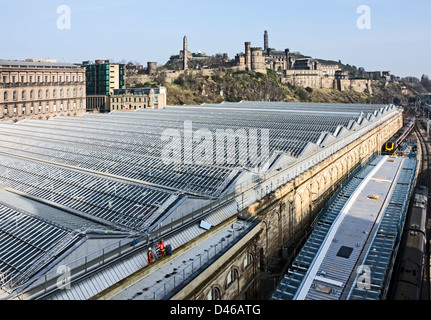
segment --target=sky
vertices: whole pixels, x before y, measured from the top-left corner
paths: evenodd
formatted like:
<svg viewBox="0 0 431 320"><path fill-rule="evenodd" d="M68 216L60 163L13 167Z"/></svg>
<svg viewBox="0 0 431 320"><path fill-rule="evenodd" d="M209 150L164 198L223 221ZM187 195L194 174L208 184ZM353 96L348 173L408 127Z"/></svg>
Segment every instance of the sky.
<svg viewBox="0 0 431 320"><path fill-rule="evenodd" d="M61 62L80 63L87 60L108 59L112 61L138 62L146 66L148 61L155 61L160 65L165 64L171 55L177 55L182 48L182 38L187 34L189 50L193 52L201 51L207 54L226 53L232 60L237 53L244 52L244 42L250 41L253 47L263 47L263 30L268 30L270 47L279 50L289 49L316 58L333 60L363 68L368 71L387 70L398 76L415 76L419 78L424 74L431 76L431 1L427 0L295 0L151 0L110 0L106 1L86 0L25 0L0 0L0 27L1 33L0 59L50 58ZM365 5L369 10L360 10Z"/></svg>

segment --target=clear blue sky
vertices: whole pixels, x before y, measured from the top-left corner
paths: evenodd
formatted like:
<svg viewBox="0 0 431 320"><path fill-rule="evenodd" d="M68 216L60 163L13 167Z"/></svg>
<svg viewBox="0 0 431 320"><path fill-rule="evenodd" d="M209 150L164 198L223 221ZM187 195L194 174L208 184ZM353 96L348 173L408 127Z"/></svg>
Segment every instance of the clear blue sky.
<svg viewBox="0 0 431 320"><path fill-rule="evenodd" d="M287 48L317 58L337 60L370 70L390 70L394 74L402 76L428 74L431 78L431 0L304 0L300 1L282 0L273 1L239 0L111 0L105 1L85 0L42 0L38 1L0 0L0 26L2 42L0 49L0 59L52 58L67 62L81 62L85 60L105 59L133 61L146 65L147 61L156 61L162 65L174 54L178 54L182 47L182 37L187 35L191 52L202 51L208 54L227 53L231 59L238 53L244 51L244 41L251 41L253 46L263 46L263 31L268 30L270 47L280 50ZM71 29L61 30L57 28L58 13L56 8L61 5L68 5L71 11ZM357 21L361 14L356 13L359 5L367 5L370 9L371 29L357 29Z"/></svg>

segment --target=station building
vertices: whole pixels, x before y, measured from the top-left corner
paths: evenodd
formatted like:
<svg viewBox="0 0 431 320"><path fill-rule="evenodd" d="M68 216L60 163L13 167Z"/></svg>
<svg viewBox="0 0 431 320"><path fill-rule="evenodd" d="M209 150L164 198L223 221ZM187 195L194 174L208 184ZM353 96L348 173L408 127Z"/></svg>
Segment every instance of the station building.
<svg viewBox="0 0 431 320"><path fill-rule="evenodd" d="M65 300L108 299L116 300L203 299L261 299L261 276L270 269L273 259L279 257L292 258L310 234L310 227L319 211L353 171L370 159L403 125L402 109L392 105L380 105L250 102L207 104L199 106L170 106L157 110L115 111L104 114L86 114L80 117L56 117L48 121L32 119L15 123L0 122L0 133L8 138L0 147L0 230L0 250L1 299L60 299ZM157 244L163 239L169 249L167 255L159 256ZM148 264L147 251L154 253L155 260Z"/></svg>

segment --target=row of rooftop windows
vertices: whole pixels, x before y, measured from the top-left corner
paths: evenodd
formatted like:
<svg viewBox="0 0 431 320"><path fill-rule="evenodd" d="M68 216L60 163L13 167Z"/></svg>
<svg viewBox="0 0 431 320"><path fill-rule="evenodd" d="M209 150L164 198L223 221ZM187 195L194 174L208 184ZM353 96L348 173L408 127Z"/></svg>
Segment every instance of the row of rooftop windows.
<svg viewBox="0 0 431 320"><path fill-rule="evenodd" d="M34 79L32 75L28 75L28 77L24 76L25 75L17 76L13 75L9 77L9 82L8 80L8 76L4 75L3 78L3 84L9 84L7 83L13 84L22 83L20 84L29 83L54 83L57 81L61 83L66 82L64 83L74 82L78 79L79 82L81 82L83 77L81 75L75 76L77 75L67 76L61 76L61 75L57 77L55 75L49 76L34 76L35 78ZM44 80L44 82L41 81Z"/></svg>
<svg viewBox="0 0 431 320"><path fill-rule="evenodd" d="M83 105L83 101L80 101L79 108L75 101L72 106L69 101L65 107L62 102L58 109L56 104L53 105L51 109L49 105L44 108L40 104L37 109L33 106L23 106L20 108L17 107L11 108L4 107L3 114L0 114L0 116L3 116L4 118L17 116L21 116L39 114L43 114L67 111L76 110L78 108L82 111L84 107ZM20 114L18 110L22 110Z"/></svg>
<svg viewBox="0 0 431 320"><path fill-rule="evenodd" d="M116 97L118 98L111 98L112 100L112 102L146 102L150 100L149 97L147 100L147 97L142 97L144 98L138 97L139 98L135 97L134 98L130 97L120 98Z"/></svg>
<svg viewBox="0 0 431 320"><path fill-rule="evenodd" d="M147 109L147 105L146 104L142 106L140 105L112 105L111 110L134 110L143 109Z"/></svg>
<svg viewBox="0 0 431 320"><path fill-rule="evenodd" d="M43 93L41 89L39 89L37 94L37 98L39 99L46 98L50 98L51 96L50 91L49 89L45 90L45 94L43 97ZM23 100L27 99L27 93L26 89L21 91L20 99ZM12 100L17 102L18 98L18 91L14 90L12 94ZM3 95L3 99L4 101L8 101L9 99L9 95L7 91L5 91ZM29 94L29 98L30 100L35 98L34 91L35 90L30 90ZM52 92L52 98L57 98L57 89L53 89ZM60 88L59 92L59 96L60 98L64 97L64 90ZM72 92L72 96L76 97L78 92L76 88L74 88ZM84 95L83 90L81 87L79 90L79 96L83 96ZM70 89L66 89L66 97L70 97Z"/></svg>

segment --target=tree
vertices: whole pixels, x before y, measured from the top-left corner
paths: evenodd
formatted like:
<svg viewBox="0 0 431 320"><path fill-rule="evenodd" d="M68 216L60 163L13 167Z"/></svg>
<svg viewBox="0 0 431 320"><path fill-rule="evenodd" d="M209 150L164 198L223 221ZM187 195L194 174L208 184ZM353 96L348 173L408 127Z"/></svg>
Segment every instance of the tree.
<svg viewBox="0 0 431 320"><path fill-rule="evenodd" d="M428 76L428 75L423 74L421 78L420 84L421 82L421 84L426 90L431 91L431 81Z"/></svg>
<svg viewBox="0 0 431 320"><path fill-rule="evenodd" d="M166 72L161 72L158 74L157 75L154 80L160 85L163 86L165 86L167 81L167 77Z"/></svg>

